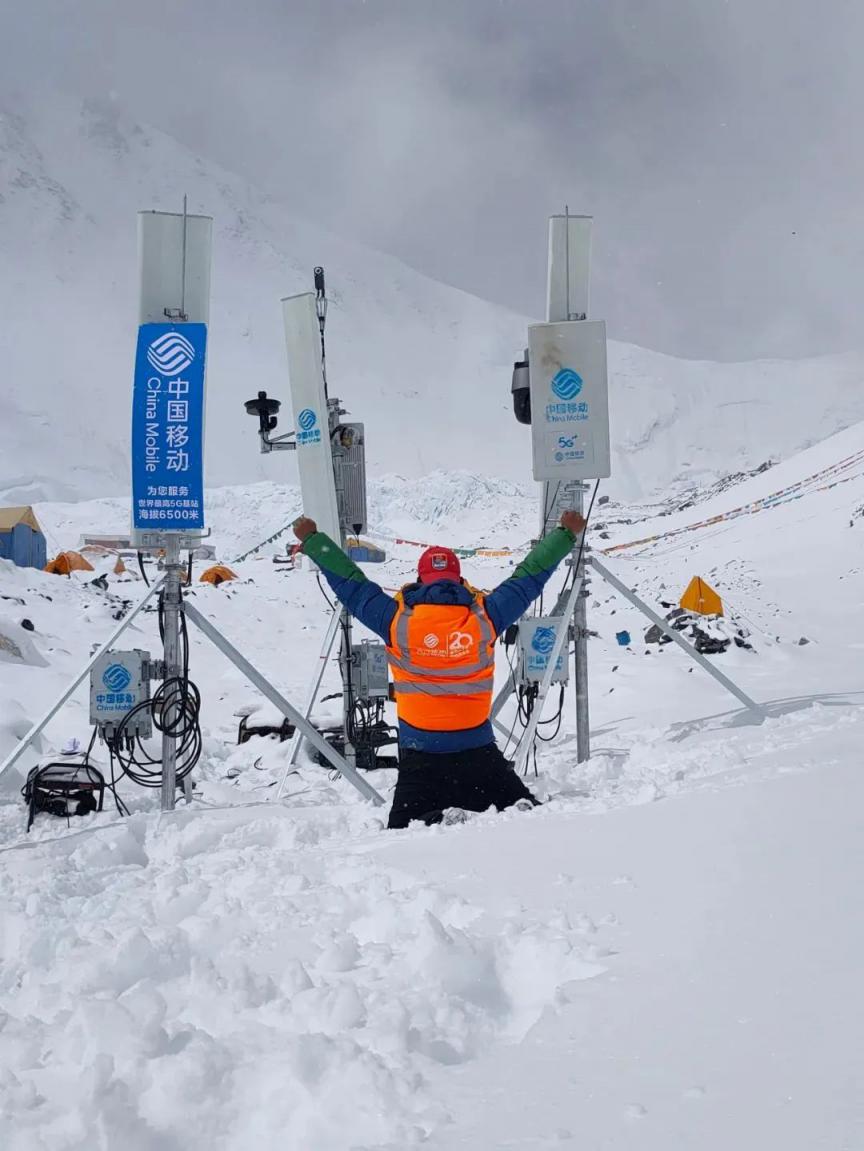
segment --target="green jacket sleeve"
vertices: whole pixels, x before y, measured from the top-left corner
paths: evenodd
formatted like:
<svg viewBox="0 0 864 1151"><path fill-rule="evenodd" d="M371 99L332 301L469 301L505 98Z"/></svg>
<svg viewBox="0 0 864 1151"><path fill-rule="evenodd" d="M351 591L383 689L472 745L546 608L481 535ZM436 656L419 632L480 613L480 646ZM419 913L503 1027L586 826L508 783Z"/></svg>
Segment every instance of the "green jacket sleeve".
<svg viewBox="0 0 864 1151"><path fill-rule="evenodd" d="M398 609L397 601L373 581L369 580L359 567L353 562L337 544L324 533L319 532L307 538L302 549L320 568L334 593L351 614L382 639L385 643L389 642L390 627Z"/></svg>
<svg viewBox="0 0 864 1151"><path fill-rule="evenodd" d="M305 540L302 546L302 553L308 556L327 574L342 580L365 581L367 576L325 532L316 532Z"/></svg>
<svg viewBox="0 0 864 1151"><path fill-rule="evenodd" d="M576 538L570 530L563 527L557 527L535 545L528 555L516 568L511 578L523 578L527 576L540 576L551 571L572 551Z"/></svg>

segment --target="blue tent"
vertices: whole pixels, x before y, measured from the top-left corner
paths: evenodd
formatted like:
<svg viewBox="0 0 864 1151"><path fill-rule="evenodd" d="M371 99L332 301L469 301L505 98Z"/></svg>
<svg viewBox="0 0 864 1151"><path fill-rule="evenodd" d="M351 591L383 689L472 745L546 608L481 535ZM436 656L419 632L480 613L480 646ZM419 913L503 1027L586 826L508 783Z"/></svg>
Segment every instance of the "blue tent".
<svg viewBox="0 0 864 1151"><path fill-rule="evenodd" d="M12 560L17 566L26 567L44 568L47 561L45 538L31 507L0 508L0 558Z"/></svg>
<svg viewBox="0 0 864 1151"><path fill-rule="evenodd" d="M345 551L351 559L358 563L382 563L386 561L386 551L363 539L349 539L345 546Z"/></svg>

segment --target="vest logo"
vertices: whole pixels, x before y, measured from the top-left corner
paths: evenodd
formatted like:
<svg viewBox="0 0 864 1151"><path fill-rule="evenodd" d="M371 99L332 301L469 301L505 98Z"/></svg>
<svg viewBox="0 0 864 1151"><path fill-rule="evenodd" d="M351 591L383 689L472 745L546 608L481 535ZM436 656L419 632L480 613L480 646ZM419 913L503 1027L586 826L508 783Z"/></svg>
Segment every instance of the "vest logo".
<svg viewBox="0 0 864 1151"><path fill-rule="evenodd" d="M474 638L470 634L456 631L451 633L448 637L448 650L451 655L460 655L470 650L474 645Z"/></svg>
<svg viewBox="0 0 864 1151"><path fill-rule="evenodd" d="M555 645L556 638L555 627L541 626L536 628L531 642L531 646L533 650L543 655L548 655L552 650Z"/></svg>
<svg viewBox="0 0 864 1151"><path fill-rule="evenodd" d="M102 676L102 681L105 687L112 692L119 692L124 691L131 681L131 674L125 666L119 663L115 663L108 666Z"/></svg>
<svg viewBox="0 0 864 1151"><path fill-rule="evenodd" d="M154 369L163 376L175 376L185 371L195 359L195 349L188 339L179 332L171 331L160 336L151 343L147 352L147 360Z"/></svg>
<svg viewBox="0 0 864 1151"><path fill-rule="evenodd" d="M430 633L425 636L423 641L425 646L428 648L433 649L437 648L440 642L439 637L433 633Z"/></svg>
<svg viewBox="0 0 864 1151"><path fill-rule="evenodd" d="M563 368L556 373L551 382L551 389L558 398L565 401L570 401L580 394L583 386L583 379L575 370L568 368Z"/></svg>

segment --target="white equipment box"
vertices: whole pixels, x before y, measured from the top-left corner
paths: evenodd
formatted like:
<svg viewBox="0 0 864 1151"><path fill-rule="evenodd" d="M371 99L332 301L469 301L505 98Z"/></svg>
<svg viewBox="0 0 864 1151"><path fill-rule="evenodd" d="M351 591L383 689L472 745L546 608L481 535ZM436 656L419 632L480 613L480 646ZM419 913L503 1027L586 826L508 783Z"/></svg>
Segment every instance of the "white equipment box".
<svg viewBox="0 0 864 1151"><path fill-rule="evenodd" d="M524 618L519 621L519 678L522 683L539 683L542 679L548 664L550 654L555 644L558 626L569 627L569 621L560 617L537 616ZM568 645L565 641L552 676L551 683L568 683L569 676Z"/></svg>
<svg viewBox="0 0 864 1151"><path fill-rule="evenodd" d="M580 320L529 326L529 348L533 473L536 480L581 480L609 477L611 471L606 339L605 321Z"/></svg>

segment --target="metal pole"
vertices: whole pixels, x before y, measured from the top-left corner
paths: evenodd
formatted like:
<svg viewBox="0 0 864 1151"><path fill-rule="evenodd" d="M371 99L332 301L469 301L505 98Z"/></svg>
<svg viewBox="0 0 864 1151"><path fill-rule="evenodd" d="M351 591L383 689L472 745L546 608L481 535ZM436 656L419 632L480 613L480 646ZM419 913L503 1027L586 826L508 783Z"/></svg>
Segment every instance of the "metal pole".
<svg viewBox="0 0 864 1151"><path fill-rule="evenodd" d="M353 653L351 619L349 613L344 608L341 614L342 637L340 663L343 685L343 722L344 750L345 758L353 769L356 765L356 751L350 738L351 726L351 714L354 700L351 684Z"/></svg>
<svg viewBox="0 0 864 1151"><path fill-rule="evenodd" d="M302 731L304 735L321 753L356 789L365 798L378 805L383 805L385 801L381 795L346 762L295 707L271 685L267 679L224 637L206 617L191 604L187 602L184 609L186 615L203 633L246 677L275 706Z"/></svg>
<svg viewBox="0 0 864 1151"><path fill-rule="evenodd" d="M580 592L576 599L573 615L573 621L575 638L574 653L574 680L576 711L577 741L577 762L582 763L590 758L590 724L588 686L588 669L587 582L585 578L585 556L583 547L582 556L575 574L577 582L580 586ZM584 511L583 485L580 484L575 508L581 515ZM579 540L577 542L575 555L579 555Z"/></svg>
<svg viewBox="0 0 864 1151"><path fill-rule="evenodd" d="M556 219L550 222L550 238L546 319L549 323L582 319L587 315L587 288L588 264L585 263L577 283L571 283L571 235L569 205L565 205L564 224L564 290L562 299L560 273L555 267L556 233L560 238L560 224L556 229ZM588 662L587 591L583 558L575 575L577 583L582 588L573 608L573 621L575 638L574 653L574 683L576 710L577 744L577 761L581 763L590 758L590 723L588 689ZM576 482L573 509L580 514L584 514L584 485ZM574 288L579 298L586 301L585 312L574 306L571 298ZM546 506L548 482L542 488L544 523L548 512ZM579 539L574 548L574 561L579 552Z"/></svg>
<svg viewBox="0 0 864 1151"><path fill-rule="evenodd" d="M188 319L185 307L186 297L187 261L187 234L188 226L187 203L187 195L184 193L183 202L182 248L181 294L180 317L184 322Z"/></svg>
<svg viewBox="0 0 864 1151"><path fill-rule="evenodd" d="M103 653L109 649L161 587L164 577L160 577L149 589L146 594L113 631L100 647L95 652L78 674L44 715L30 729L0 766L0 776L16 762L38 736L54 716L69 699Z"/></svg>
<svg viewBox="0 0 864 1151"><path fill-rule="evenodd" d="M311 720L311 716L331 652L340 620L340 614L339 610L333 610L319 658L318 669L311 688L304 713L307 721ZM290 770L296 761L303 739L303 733L298 727L292 737L288 759L276 796L277 801L282 797Z"/></svg>
<svg viewBox="0 0 864 1151"><path fill-rule="evenodd" d="M521 738L514 760L514 770L518 773L524 770L542 710L562 648L568 636L568 621L581 591L581 580L577 578L570 592L565 609L556 624L556 638L543 675L529 721Z"/></svg>
<svg viewBox="0 0 864 1151"><path fill-rule="evenodd" d="M180 654L180 613L182 602L179 540L173 535L167 535L165 545L165 574L163 600L163 642L164 676L163 685L181 675ZM162 759L161 810L173 811L176 801L176 728L179 715L179 695L176 687L167 693L163 716L165 727L162 737Z"/></svg>
<svg viewBox="0 0 864 1151"><path fill-rule="evenodd" d="M587 561L598 573L605 580L636 607L671 639L676 643L697 663L750 710L761 718L766 718L764 709L720 671L690 644L658 614L654 611L599 561L592 556Z"/></svg>

